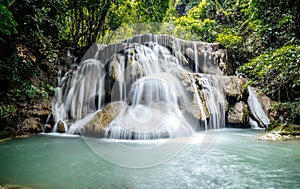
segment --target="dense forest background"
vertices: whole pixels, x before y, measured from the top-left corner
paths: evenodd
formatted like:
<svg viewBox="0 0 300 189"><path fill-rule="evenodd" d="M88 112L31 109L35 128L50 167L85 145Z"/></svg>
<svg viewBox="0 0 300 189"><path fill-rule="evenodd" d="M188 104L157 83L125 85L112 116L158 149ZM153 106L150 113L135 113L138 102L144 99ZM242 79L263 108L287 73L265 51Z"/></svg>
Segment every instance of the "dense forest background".
<svg viewBox="0 0 300 189"><path fill-rule="evenodd" d="M233 68L229 74L241 73L249 79L249 84L258 88L278 103L271 107L279 112L278 118L280 122L291 124L300 124L300 13L300 0L294 0L17 0L0 0L0 88L0 132L8 132L9 128L17 124L16 113L19 108L18 103L22 102L41 101L49 100L48 96L54 93L55 85L36 78L40 77L38 69L42 60L54 64L60 51L67 47L88 47L96 42L108 44L113 42L118 36L117 29L121 27L126 28L127 36L133 35L135 30L130 25L137 23L161 23L156 29L155 33L167 33L183 39L210 42L218 42L224 45L228 50Z"/></svg>

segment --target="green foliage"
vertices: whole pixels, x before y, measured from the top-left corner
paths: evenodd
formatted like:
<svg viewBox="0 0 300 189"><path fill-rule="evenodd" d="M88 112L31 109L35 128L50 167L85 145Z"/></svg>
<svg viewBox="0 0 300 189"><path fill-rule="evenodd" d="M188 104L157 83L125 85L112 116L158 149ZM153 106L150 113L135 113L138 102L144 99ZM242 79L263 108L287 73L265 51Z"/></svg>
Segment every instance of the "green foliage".
<svg viewBox="0 0 300 189"><path fill-rule="evenodd" d="M206 18L204 17L205 13L207 4L206 0L202 0L204 1L201 1L197 7L196 6L190 9L188 13L189 16L194 19L199 19L197 20L201 19L202 20Z"/></svg>
<svg viewBox="0 0 300 189"><path fill-rule="evenodd" d="M17 87L10 90L6 93L6 97L10 102L19 101L23 99L21 98L27 98L22 100L28 100L36 98L39 98L39 100L44 101L50 100L48 99L49 95L47 95L55 90L52 86L41 81L40 86L38 87L34 85L29 81L21 82L20 83Z"/></svg>
<svg viewBox="0 0 300 189"><path fill-rule="evenodd" d="M300 45L292 45L288 46L285 46L272 52L263 54L255 58L248 63L240 67L239 71L243 72L251 79L249 84L256 86L262 86L261 89L265 94L267 94L277 101L293 101L299 96L300 92L300 78L299 74L300 68Z"/></svg>
<svg viewBox="0 0 300 189"><path fill-rule="evenodd" d="M225 45L226 48L237 46L241 45L242 43L242 37L237 35L235 35L230 32L225 32L227 33L219 33L217 38L216 41L224 45Z"/></svg>
<svg viewBox="0 0 300 189"><path fill-rule="evenodd" d="M51 39L51 37L47 36L49 37L45 36L42 32L36 32L36 35L39 40L41 45L40 50L39 50L41 54L42 54L46 57L49 62L54 62L57 58L57 56L59 45L53 43Z"/></svg>
<svg viewBox="0 0 300 189"><path fill-rule="evenodd" d="M174 32L175 36L178 37L186 39L192 39L192 38L200 40L202 38L201 37L196 35L196 32L200 30L202 26L202 20L200 20L201 14L202 10L203 12L203 6L206 4L204 3L205 4L200 6L196 6L194 7L190 10L188 15L185 15L178 18L174 20L174 24L176 25L176 28Z"/></svg>
<svg viewBox="0 0 300 189"><path fill-rule="evenodd" d="M2 36L7 35L9 35L17 33L16 27L17 25L16 21L13 18L12 14L8 9L8 2L5 2L1 1L0 4L0 37L0 41L4 42L4 38L3 40Z"/></svg>
<svg viewBox="0 0 300 189"><path fill-rule="evenodd" d="M199 5L192 8L188 11L188 15L184 16L181 17L175 20L174 22L176 26L175 32L175 36L186 39L193 40L198 40L210 42L214 42L216 38L217 34L215 26L216 26L215 21L205 16L207 13L209 9L207 8L208 6L206 0L203 0Z"/></svg>
<svg viewBox="0 0 300 189"><path fill-rule="evenodd" d="M285 119L282 121L286 122L298 124L300 124L300 98L298 98L293 102L289 102L291 101L285 102L278 102L273 105L272 108L273 109L279 112L279 114L284 115L282 119Z"/></svg>
<svg viewBox="0 0 300 189"><path fill-rule="evenodd" d="M5 82L6 88L2 89L5 92L3 97L5 100L10 102L19 100L23 98L23 101L25 97L30 99L34 97L36 93L34 86L31 82L32 77L37 75L36 71L35 70L35 66L29 59L23 58L25 57L21 58L17 55L17 52L14 52L14 53L11 57L0 60L0 74L2 77L0 78L4 85Z"/></svg>
<svg viewBox="0 0 300 189"><path fill-rule="evenodd" d="M244 9L244 12L248 17L244 24L247 23L249 28L253 32L255 32L262 43L265 49L273 48L271 49L279 48L284 45L289 44L294 44L296 40L297 30L295 26L296 19L297 15L295 15L294 9L300 6L298 1L298 5L293 7L294 3L290 1L273 1L262 0L258 1L252 1L249 5L247 9Z"/></svg>
<svg viewBox="0 0 300 189"><path fill-rule="evenodd" d="M146 22L162 22L166 15L168 9L170 5L170 0L146 0L148 1L142 0L135 0L133 4L135 15L131 15L133 16L133 22L137 23Z"/></svg>
<svg viewBox="0 0 300 189"><path fill-rule="evenodd" d="M11 123L13 122L13 117L17 110L17 107L14 105L9 105L3 104L5 105L0 105L0 119L2 122Z"/></svg>
<svg viewBox="0 0 300 189"><path fill-rule="evenodd" d="M11 114L15 113L17 109L15 105L0 105L0 119L4 119L5 118L10 117Z"/></svg>

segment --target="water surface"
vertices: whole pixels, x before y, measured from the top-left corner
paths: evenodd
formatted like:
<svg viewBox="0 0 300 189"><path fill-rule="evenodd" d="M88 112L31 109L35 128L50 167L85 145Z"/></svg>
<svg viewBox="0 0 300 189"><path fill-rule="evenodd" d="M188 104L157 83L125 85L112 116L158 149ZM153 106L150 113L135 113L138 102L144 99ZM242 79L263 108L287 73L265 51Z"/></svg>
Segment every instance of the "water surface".
<svg viewBox="0 0 300 189"><path fill-rule="evenodd" d="M100 158L89 148L81 137L61 137L45 135L37 135L27 138L16 139L0 143L0 184L16 184L38 188L54 189L65 188L83 189L94 188L184 188L300 188L300 140L280 141L262 141L257 139L263 131L232 129L224 129L219 132L216 140L205 153L201 153L199 139L204 133L196 134L194 138L183 151L170 160L163 164L149 168L137 169L124 168L110 163Z"/></svg>

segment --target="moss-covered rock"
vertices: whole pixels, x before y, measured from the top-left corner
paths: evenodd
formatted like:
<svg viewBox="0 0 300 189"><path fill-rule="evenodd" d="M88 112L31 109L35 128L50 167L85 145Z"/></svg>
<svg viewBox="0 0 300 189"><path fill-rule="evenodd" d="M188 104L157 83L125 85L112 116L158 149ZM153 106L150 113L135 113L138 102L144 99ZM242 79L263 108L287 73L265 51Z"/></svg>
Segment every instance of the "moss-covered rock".
<svg viewBox="0 0 300 189"><path fill-rule="evenodd" d="M278 134L285 135L290 135L295 136L299 135L300 137L300 125L292 124L287 124L283 123L285 124L280 124L274 128L271 132L280 133Z"/></svg>
<svg viewBox="0 0 300 189"><path fill-rule="evenodd" d="M269 140L284 140L289 139L300 138L300 125L292 124L282 123L278 121L273 121L270 125L268 129L267 128L268 132L261 137L260 138L260 139Z"/></svg>

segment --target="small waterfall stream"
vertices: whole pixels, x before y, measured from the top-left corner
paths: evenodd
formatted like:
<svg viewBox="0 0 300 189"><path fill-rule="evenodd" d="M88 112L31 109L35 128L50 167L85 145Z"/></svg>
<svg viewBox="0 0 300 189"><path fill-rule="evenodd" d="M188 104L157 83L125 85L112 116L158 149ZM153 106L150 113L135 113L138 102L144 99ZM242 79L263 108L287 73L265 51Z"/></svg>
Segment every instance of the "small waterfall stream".
<svg viewBox="0 0 300 189"><path fill-rule="evenodd" d="M56 124L53 131L59 131L59 127L64 127L63 131L68 133L97 132L103 137L121 139L148 139L165 138L190 135L196 130L218 129L225 126L225 97L217 76L223 75L219 64L225 62L224 49L219 49L218 44L187 41L177 39L171 36L147 34L127 39L121 43L106 46L102 45L95 45L90 48L76 69L72 69L63 76L59 84L54 104L54 108ZM120 102L124 104L118 110L113 107Z"/></svg>
<svg viewBox="0 0 300 189"><path fill-rule="evenodd" d="M260 103L259 102L257 95L252 87L249 86L248 88L249 94L248 101L249 107L256 121L260 123L262 125L267 128L270 123L270 121L266 114L265 113ZM254 125L253 121L255 120L251 120Z"/></svg>

